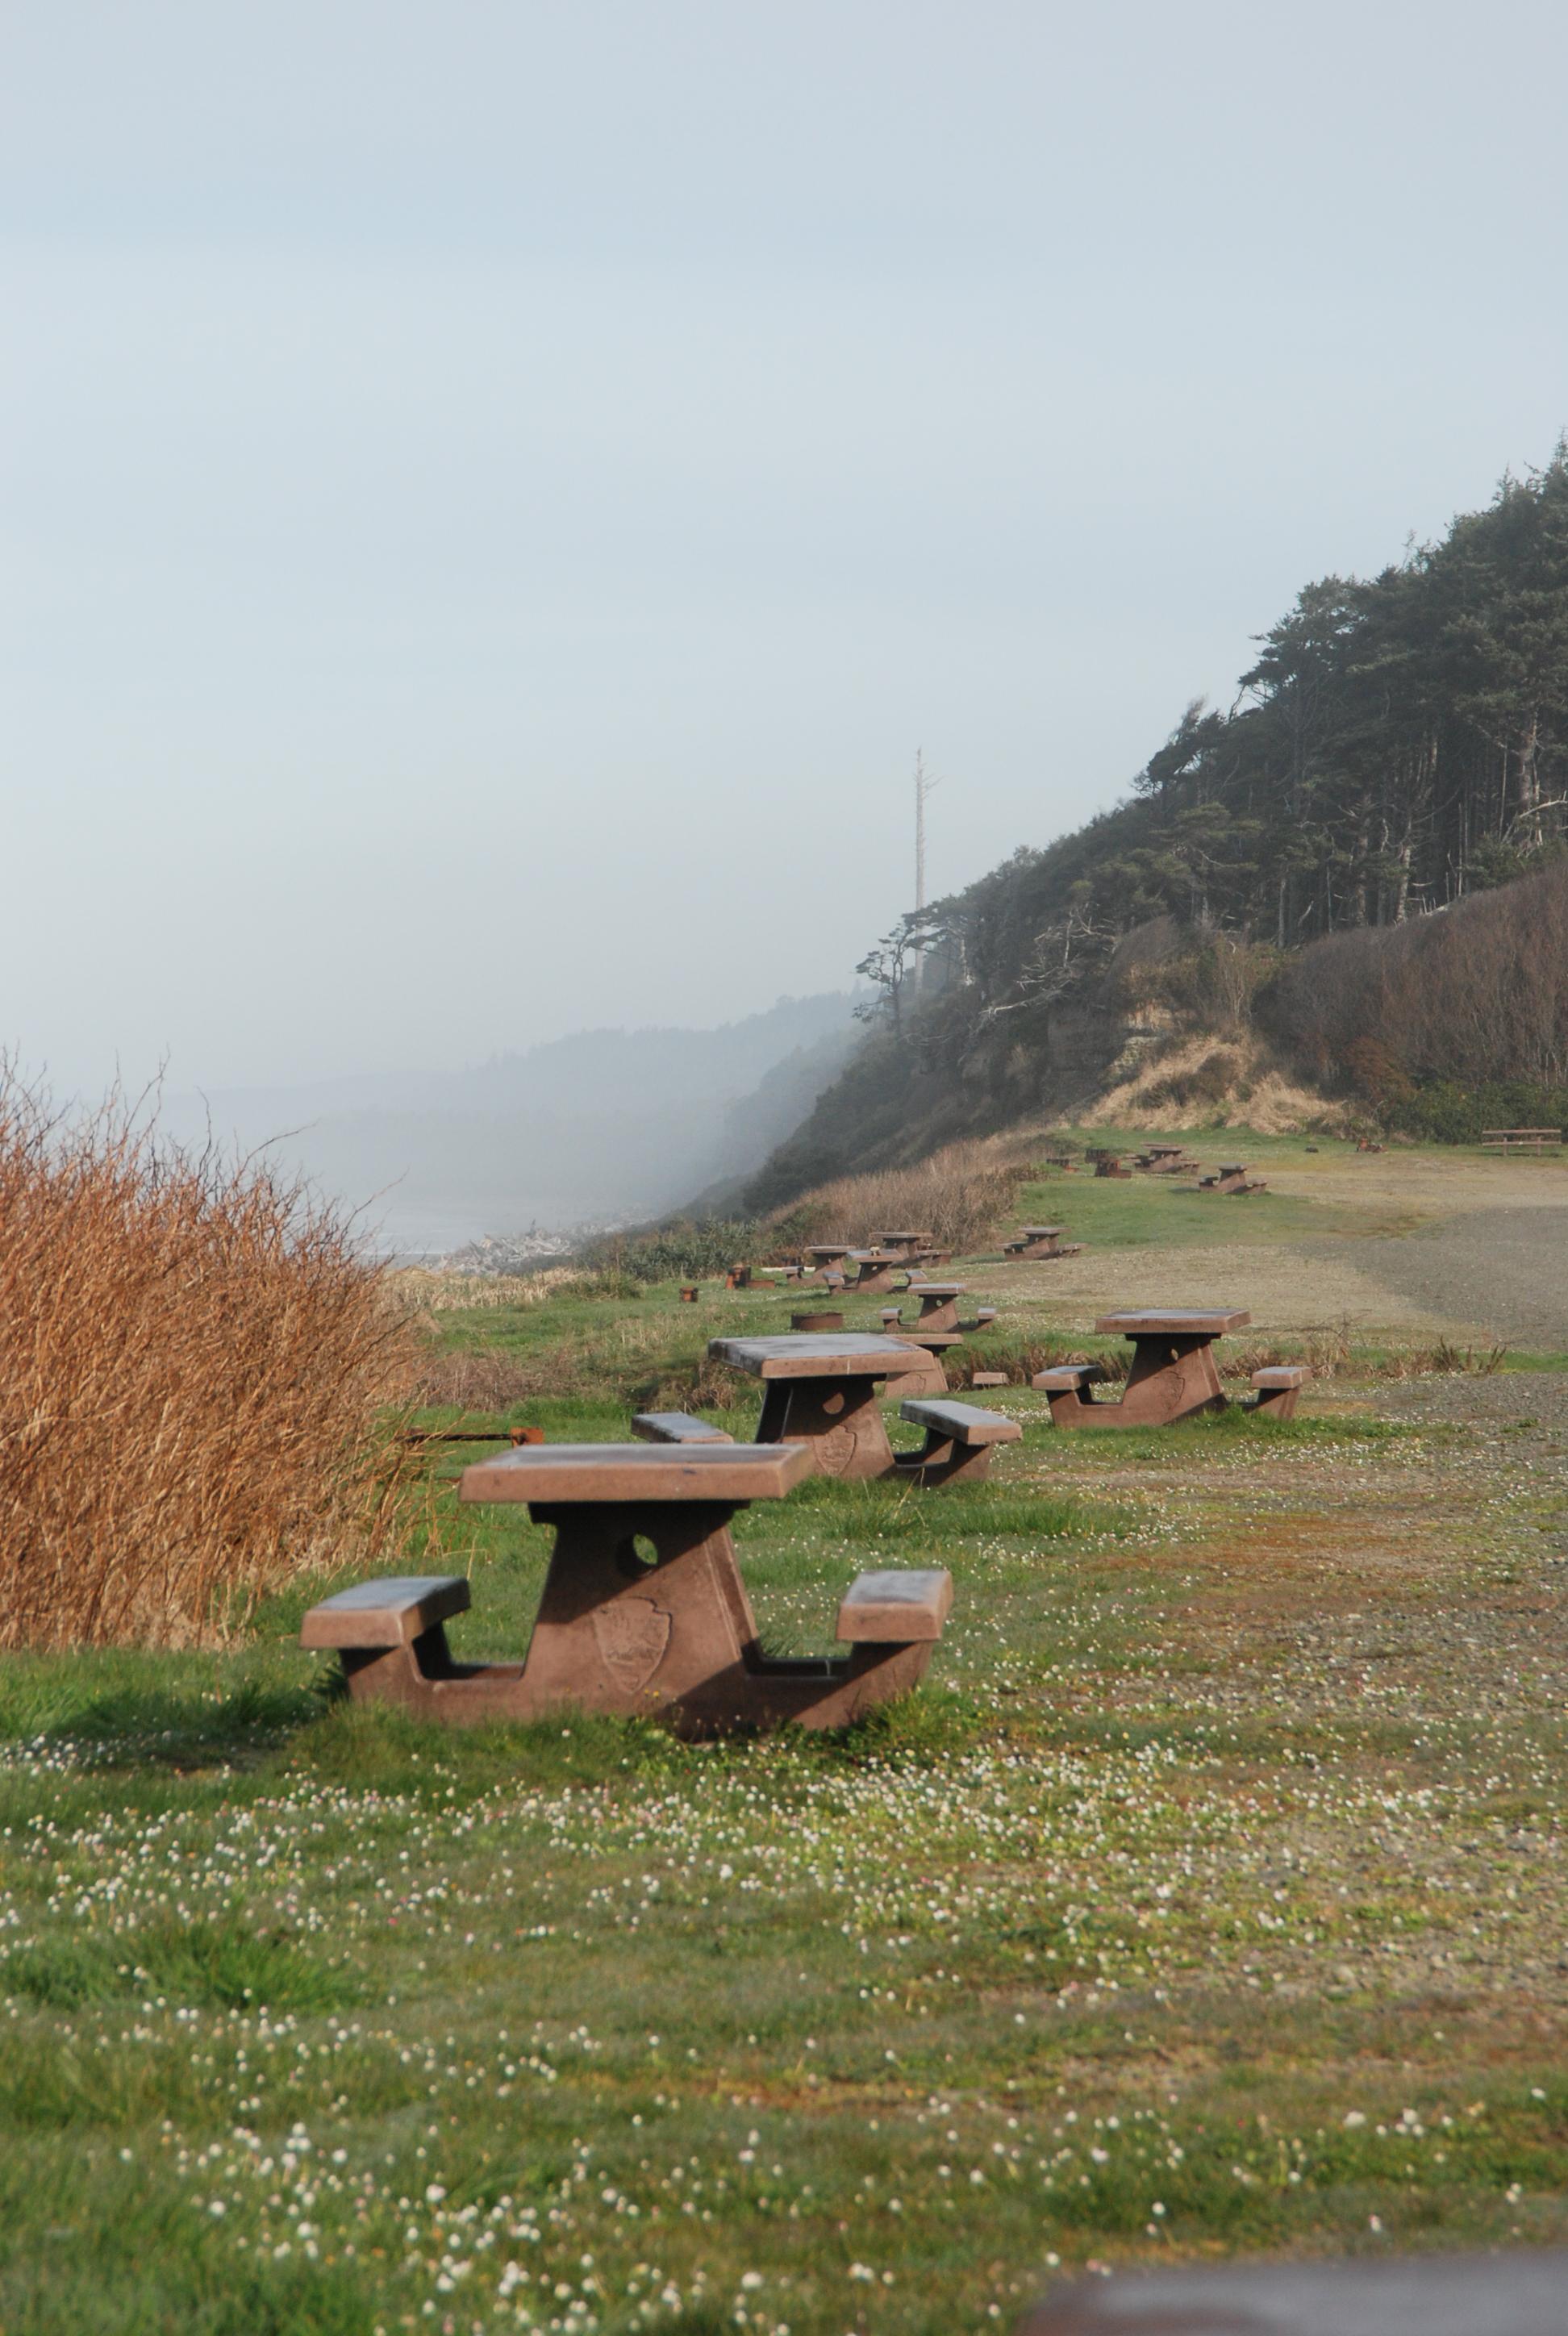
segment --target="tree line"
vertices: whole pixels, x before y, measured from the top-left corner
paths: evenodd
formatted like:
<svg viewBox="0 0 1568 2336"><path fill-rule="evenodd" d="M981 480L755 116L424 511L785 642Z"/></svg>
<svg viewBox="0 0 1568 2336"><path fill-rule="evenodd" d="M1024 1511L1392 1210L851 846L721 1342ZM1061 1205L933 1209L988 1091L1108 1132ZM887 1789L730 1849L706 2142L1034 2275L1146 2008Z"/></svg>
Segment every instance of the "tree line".
<svg viewBox="0 0 1568 2336"><path fill-rule="evenodd" d="M1134 782L1128 801L1042 850L1025 850L962 891L902 919L861 963L878 992L877 1017L902 1031L920 971L925 1044L972 1042L999 1018L1042 1008L1105 970L1126 934L1162 916L1287 952L1345 931L1403 925L1547 863L1568 846L1568 445L1561 443L1544 469L1503 481L1491 502L1370 580L1329 577L1310 585L1266 635L1227 712L1193 703Z"/></svg>

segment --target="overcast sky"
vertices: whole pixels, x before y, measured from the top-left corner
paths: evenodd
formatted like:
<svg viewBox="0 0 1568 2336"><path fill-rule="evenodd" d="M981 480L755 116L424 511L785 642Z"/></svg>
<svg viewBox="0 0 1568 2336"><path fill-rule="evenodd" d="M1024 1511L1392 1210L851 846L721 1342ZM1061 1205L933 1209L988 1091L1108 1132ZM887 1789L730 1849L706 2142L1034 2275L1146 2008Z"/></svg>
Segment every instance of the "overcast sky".
<svg viewBox="0 0 1568 2336"><path fill-rule="evenodd" d="M909 772L918 745L944 783L930 806L931 888L946 891L1112 803L1195 693L1227 701L1256 633L1315 575L1380 567L1550 449L1568 416L1567 11L1529 0L1338 5L803 0L773 11L697 0L0 0L6 903L0 927L0 1032L71 1084L169 1057L180 1087L465 1061L591 1023L715 1022L850 978L856 957L912 900Z"/></svg>

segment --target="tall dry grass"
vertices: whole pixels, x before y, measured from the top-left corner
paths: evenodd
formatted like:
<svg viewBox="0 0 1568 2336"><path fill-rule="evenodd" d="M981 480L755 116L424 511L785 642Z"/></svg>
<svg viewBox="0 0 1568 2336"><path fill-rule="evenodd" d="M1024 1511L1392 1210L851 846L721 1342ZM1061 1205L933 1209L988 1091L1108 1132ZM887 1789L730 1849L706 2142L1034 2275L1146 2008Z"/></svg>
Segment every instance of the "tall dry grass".
<svg viewBox="0 0 1568 2336"><path fill-rule="evenodd" d="M811 1190L769 1220L769 1229L780 1238L801 1241L843 1239L863 1243L874 1231L899 1229L930 1230L937 1245L968 1252L984 1244L1006 1217L1018 1187L1031 1174L1028 1155L1015 1138L989 1138L950 1143L915 1164L838 1178Z"/></svg>
<svg viewBox="0 0 1568 2336"><path fill-rule="evenodd" d="M0 1647L195 1642L222 1629L258 1592L307 1566L375 1549L391 1525L398 1487L392 1432L381 1407L403 1393L416 1349L408 1311L389 1300L380 1269L357 1251L346 1220L260 1163L173 1153L120 1096L89 1117L58 1118L43 1095L0 1065Z"/></svg>

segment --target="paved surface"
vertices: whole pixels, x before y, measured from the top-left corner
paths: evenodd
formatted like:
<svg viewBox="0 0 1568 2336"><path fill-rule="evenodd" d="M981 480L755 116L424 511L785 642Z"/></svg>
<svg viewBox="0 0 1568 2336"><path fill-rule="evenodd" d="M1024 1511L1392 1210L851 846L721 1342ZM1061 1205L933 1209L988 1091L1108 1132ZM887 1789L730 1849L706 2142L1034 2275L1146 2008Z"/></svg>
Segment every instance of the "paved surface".
<svg viewBox="0 0 1568 2336"><path fill-rule="evenodd" d="M1558 1206L1476 1210L1398 1239L1373 1239L1354 1245L1356 1265L1394 1292L1440 1319L1466 1320L1512 1345L1553 1351L1568 1348L1568 1213Z"/></svg>

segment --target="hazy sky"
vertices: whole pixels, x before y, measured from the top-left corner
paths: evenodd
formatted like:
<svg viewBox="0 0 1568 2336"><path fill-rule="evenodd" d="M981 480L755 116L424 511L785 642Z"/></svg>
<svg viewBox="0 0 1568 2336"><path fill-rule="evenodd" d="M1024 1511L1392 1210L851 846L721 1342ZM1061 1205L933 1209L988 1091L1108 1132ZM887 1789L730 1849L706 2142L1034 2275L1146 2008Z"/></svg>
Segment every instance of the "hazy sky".
<svg viewBox="0 0 1568 2336"><path fill-rule="evenodd" d="M945 782L930 808L933 890L949 890L1113 801L1196 692L1227 698L1255 633L1315 574L1380 566L1550 448L1568 416L1568 154L1561 132L1568 16L1559 5L1048 5L797 0L789 9L604 0L0 0L6 905L0 925L0 1033L73 1082L170 1056L178 1086L468 1060L592 1022L726 1020L787 992L834 986L912 896L909 772L917 745Z"/></svg>

